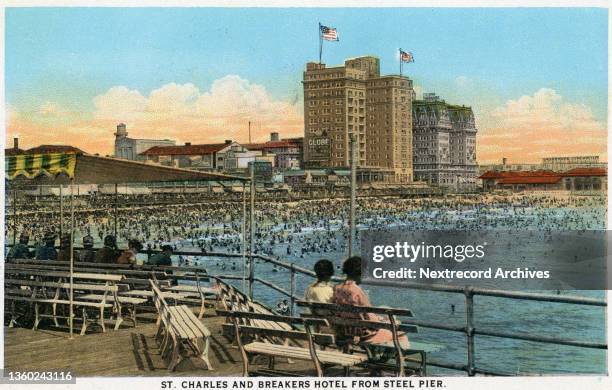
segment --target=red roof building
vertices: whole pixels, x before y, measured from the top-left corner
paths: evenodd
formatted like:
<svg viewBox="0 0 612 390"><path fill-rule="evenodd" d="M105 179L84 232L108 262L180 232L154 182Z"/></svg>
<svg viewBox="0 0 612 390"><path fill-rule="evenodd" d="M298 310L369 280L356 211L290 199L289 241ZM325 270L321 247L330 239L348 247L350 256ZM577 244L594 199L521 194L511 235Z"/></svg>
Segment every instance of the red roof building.
<svg viewBox="0 0 612 390"><path fill-rule="evenodd" d="M155 146L139 154L142 157L147 161L169 166L202 170L222 170L225 165L225 152L233 148L238 148L243 149L243 147L237 143L227 139L224 143L208 144L197 144L185 143L185 145L173 146Z"/></svg>
<svg viewBox="0 0 612 390"><path fill-rule="evenodd" d="M575 168L565 172L556 172L543 170L537 171L487 171L479 177L483 182L483 186L485 190L503 189L516 191L531 190L557 190L576 191L593 190L598 191L607 189L607 169L603 168Z"/></svg>
<svg viewBox="0 0 612 390"><path fill-rule="evenodd" d="M281 170L298 169L302 166L303 150L303 138L278 139L278 133L272 133L270 141L263 143L258 143L244 144L245 148L252 151L260 151L275 155L275 166Z"/></svg>
<svg viewBox="0 0 612 390"><path fill-rule="evenodd" d="M231 144L231 140L230 142L215 144L200 144L192 145L188 143L178 146L155 146L139 154L146 157L160 156L201 156L215 153L220 151Z"/></svg>
<svg viewBox="0 0 612 390"><path fill-rule="evenodd" d="M575 168L562 173L561 175L565 177L588 176L607 176L607 169L603 168Z"/></svg>

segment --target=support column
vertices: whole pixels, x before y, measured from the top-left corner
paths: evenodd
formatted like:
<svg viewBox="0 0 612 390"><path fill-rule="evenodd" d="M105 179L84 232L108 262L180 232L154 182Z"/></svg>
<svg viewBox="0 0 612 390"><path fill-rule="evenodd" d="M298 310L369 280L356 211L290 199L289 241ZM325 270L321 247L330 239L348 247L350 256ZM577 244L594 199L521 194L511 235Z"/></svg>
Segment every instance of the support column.
<svg viewBox="0 0 612 390"><path fill-rule="evenodd" d="M118 184L114 184L115 189L113 210L114 212L114 230L113 228L115 239L117 239L118 225L117 205L118 201Z"/></svg>
<svg viewBox="0 0 612 390"><path fill-rule="evenodd" d="M72 180L70 186L70 212L71 216L70 235L70 244L69 248L70 252L70 286L69 297L70 301L69 314L70 340L73 338L73 289L74 259L74 228L75 224L74 217L74 184Z"/></svg>

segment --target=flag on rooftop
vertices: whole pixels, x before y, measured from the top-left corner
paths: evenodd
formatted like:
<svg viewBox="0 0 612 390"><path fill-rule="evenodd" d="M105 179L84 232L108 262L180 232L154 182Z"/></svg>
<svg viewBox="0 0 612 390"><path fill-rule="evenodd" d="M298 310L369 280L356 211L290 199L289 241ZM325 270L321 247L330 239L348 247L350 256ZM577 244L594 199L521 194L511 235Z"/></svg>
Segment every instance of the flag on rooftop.
<svg viewBox="0 0 612 390"><path fill-rule="evenodd" d="M339 41L338 35L337 33L337 29L322 25L320 25L320 31L322 39L329 41Z"/></svg>
<svg viewBox="0 0 612 390"><path fill-rule="evenodd" d="M410 63L410 62L414 62L414 60L413 56L411 52L407 52L400 49L400 61Z"/></svg>

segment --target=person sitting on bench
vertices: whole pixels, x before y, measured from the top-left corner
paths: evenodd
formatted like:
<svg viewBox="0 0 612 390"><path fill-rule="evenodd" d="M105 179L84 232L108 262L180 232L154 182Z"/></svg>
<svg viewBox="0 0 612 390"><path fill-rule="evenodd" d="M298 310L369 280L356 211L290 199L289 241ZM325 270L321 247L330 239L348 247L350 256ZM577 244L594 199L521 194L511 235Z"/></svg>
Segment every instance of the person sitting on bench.
<svg viewBox="0 0 612 390"><path fill-rule="evenodd" d="M306 301L313 302L330 303L334 292L334 286L330 280L334 273L334 267L331 261L324 259L320 259L314 266L314 271L318 280L310 285L306 290L304 295Z"/></svg>
<svg viewBox="0 0 612 390"><path fill-rule="evenodd" d="M37 247L36 252L36 260L57 260L57 252L54 246L55 246L56 234L50 231L44 234L43 240L44 244Z"/></svg>
<svg viewBox="0 0 612 390"><path fill-rule="evenodd" d="M143 245L139 241L135 239L130 239L128 243L128 249L121 254L117 260L117 263L122 264L136 264L136 257L140 250L142 250Z"/></svg>
<svg viewBox="0 0 612 390"><path fill-rule="evenodd" d="M116 241L116 237L113 235L107 235L104 239L104 246L96 252L94 259L96 263L112 264L116 263L118 256L117 246Z"/></svg>
<svg viewBox="0 0 612 390"><path fill-rule="evenodd" d="M347 259L343 264L342 269L346 277L345 281L335 286L332 299L332 303L358 306L372 306L367 295L359 286L362 277L361 266L362 258L355 256ZM358 337L360 343L373 344L388 344L393 342L393 336L391 331L386 329L379 329L375 331L362 328L349 327L352 329L346 329L346 336ZM334 314L346 318L356 318L379 322L389 322L374 313L367 313L365 318L361 318L359 313L352 313L347 311ZM401 334L399 340L402 347L407 349L409 346L409 342L405 334Z"/></svg>
<svg viewBox="0 0 612 390"><path fill-rule="evenodd" d="M15 246L11 248L7 256L8 259L27 259L31 258L31 253L28 247L28 243L30 238L28 234L24 232L20 236L19 241Z"/></svg>
<svg viewBox="0 0 612 390"><path fill-rule="evenodd" d="M59 261L63 261L67 262L70 261L70 253L71 239L71 235L69 234L64 234L60 239L60 250L58 251L57 260Z"/></svg>
<svg viewBox="0 0 612 390"><path fill-rule="evenodd" d="M95 262L95 251L93 250L94 244L94 239L89 233L82 238L83 245L83 249L79 251L79 261L84 262Z"/></svg>
<svg viewBox="0 0 612 390"><path fill-rule="evenodd" d="M173 252L173 247L169 245L162 245L162 252L158 253L154 255L148 260L148 264L152 265L163 266L171 266L172 264L171 256Z"/></svg>

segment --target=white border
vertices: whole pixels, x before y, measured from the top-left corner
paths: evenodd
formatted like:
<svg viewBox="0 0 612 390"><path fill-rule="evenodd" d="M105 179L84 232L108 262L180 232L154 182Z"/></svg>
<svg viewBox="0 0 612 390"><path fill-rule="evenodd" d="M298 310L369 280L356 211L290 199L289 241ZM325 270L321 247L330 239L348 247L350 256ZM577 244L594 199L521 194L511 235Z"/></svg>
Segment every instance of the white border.
<svg viewBox="0 0 612 390"><path fill-rule="evenodd" d="M131 1L108 0L0 0L0 24L2 31L0 38L0 48L4 55L4 7L31 7L52 6L72 7L76 6L91 7L281 7L442 7L489 7L494 8L509 7L588 7L609 8L608 27L608 49L610 54L612 35L610 24L612 15L611 2L607 0L559 0L555 1L535 0L526 1L522 0L414 0L410 1L392 0L365 1L347 0L312 0L308 1L244 0L227 1L219 0L186 1L166 0ZM475 389L518 390L531 389L555 389L562 390L591 389L612 390L612 379L609 374L612 367L612 356L608 351L608 376L587 376L583 377L571 376L523 377L504 378L500 377L487 378L437 377L433 379L442 379L446 389L470 390ZM77 388L104 389L111 387L139 390L160 389L162 380L174 380L177 385L180 380L200 380L204 378L178 378L124 377L122 378L89 378L77 379ZM0 83L0 96L3 108L0 112L2 135L6 134L4 63L2 60ZM60 388L75 389L74 385L14 385L15 388ZM607 310L607 336L608 344L612 339L612 330L610 326L610 310ZM608 134L610 134L610 117L612 106L608 93ZM612 64L608 62L608 91L611 87ZM610 210L610 196L612 188L612 182L608 179L608 210ZM0 346L0 366L4 367L4 348ZM608 156L612 156L612 139L608 135ZM0 156L4 162L4 135L0 141L3 145ZM4 180L0 180L0 194L4 194ZM206 380L222 379L232 381L232 378L207 377ZM0 339L4 341L4 327L0 327ZM608 212L608 226L612 226L612 215ZM0 284L3 285L4 272L1 266ZM4 210L4 197L0 195L0 204ZM4 227L4 213L1 214L0 223ZM0 235L0 242L4 248L4 235ZM3 298L0 307L3 315ZM606 295L610 297L609 290Z"/></svg>

